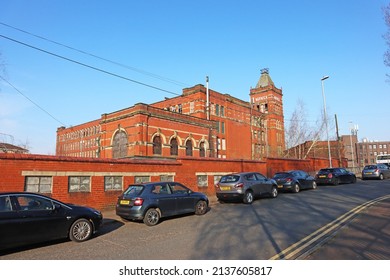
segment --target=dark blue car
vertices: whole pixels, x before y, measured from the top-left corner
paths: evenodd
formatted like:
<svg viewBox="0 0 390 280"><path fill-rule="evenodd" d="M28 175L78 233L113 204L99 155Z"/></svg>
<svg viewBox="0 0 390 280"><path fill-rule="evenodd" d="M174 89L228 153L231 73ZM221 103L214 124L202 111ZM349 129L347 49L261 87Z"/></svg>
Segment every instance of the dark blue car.
<svg viewBox="0 0 390 280"><path fill-rule="evenodd" d="M316 189L317 185L314 177L310 175L304 171L300 170L291 170L293 171L280 172L276 173L273 178L276 182L278 186L278 189L285 191L289 191L297 193L302 189Z"/></svg>
<svg viewBox="0 0 390 280"><path fill-rule="evenodd" d="M154 226L159 222L160 218L165 217L189 213L194 213L201 216L207 212L209 200L205 194L193 191L178 182L148 182L150 183L135 184L128 187L118 199L116 207L116 214L122 218L128 220L143 220L144 223L149 226Z"/></svg>

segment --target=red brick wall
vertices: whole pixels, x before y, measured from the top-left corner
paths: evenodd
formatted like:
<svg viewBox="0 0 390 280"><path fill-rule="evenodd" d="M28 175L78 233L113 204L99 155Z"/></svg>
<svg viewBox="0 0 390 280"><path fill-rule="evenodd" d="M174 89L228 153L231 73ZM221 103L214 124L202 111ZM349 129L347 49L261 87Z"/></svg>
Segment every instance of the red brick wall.
<svg viewBox="0 0 390 280"><path fill-rule="evenodd" d="M328 165L327 159L293 160L270 158L265 162L261 161L216 159L212 158L180 158L176 160L134 160L95 159L19 154L0 154L0 191L25 191L25 176L52 176L52 193L48 195L65 202L91 206L100 209L111 208L115 205L117 197L122 191L104 191L104 176L123 176L123 188L134 182L134 175L150 174L151 181L159 181L160 175L173 174L175 181L181 182L196 191L200 191L214 196L214 176L220 176L229 172L257 171L271 177L278 171L294 169L301 169L313 173L319 169ZM76 193L68 191L68 177L77 175L82 176L83 174L91 177L91 191ZM198 187L197 175L206 175L208 183L206 187ZM336 166L337 162L332 163Z"/></svg>

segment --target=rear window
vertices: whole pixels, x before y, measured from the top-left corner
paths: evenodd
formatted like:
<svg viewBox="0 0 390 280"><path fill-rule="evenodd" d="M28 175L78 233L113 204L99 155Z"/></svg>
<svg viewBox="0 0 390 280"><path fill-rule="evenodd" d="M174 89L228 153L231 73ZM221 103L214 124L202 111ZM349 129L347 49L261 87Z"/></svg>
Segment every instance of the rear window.
<svg viewBox="0 0 390 280"><path fill-rule="evenodd" d="M286 177L292 176L288 173L276 173L274 176L274 178L279 179L284 178L288 178Z"/></svg>
<svg viewBox="0 0 390 280"><path fill-rule="evenodd" d="M238 175L227 175L222 177L221 176L220 182L223 183L232 183L237 182L240 178L240 176Z"/></svg>
<svg viewBox="0 0 390 280"><path fill-rule="evenodd" d="M145 186L139 185L133 185L131 186L130 186L125 190L124 195L138 195L143 191L144 187Z"/></svg>
<svg viewBox="0 0 390 280"><path fill-rule="evenodd" d="M334 171L334 169L322 169L318 172L321 173L329 173Z"/></svg>
<svg viewBox="0 0 390 280"><path fill-rule="evenodd" d="M375 169L378 167L375 165L367 165L369 166L365 166L364 169Z"/></svg>

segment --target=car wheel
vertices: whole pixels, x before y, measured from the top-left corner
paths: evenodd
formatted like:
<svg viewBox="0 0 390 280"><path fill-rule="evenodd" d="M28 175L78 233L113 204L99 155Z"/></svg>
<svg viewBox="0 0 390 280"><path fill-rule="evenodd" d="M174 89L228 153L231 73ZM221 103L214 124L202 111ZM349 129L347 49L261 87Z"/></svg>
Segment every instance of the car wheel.
<svg viewBox="0 0 390 280"><path fill-rule="evenodd" d="M69 232L69 237L72 241L79 242L85 241L89 239L92 235L93 230L92 227L92 223L86 219L85 218L81 218L81 219L76 220L72 225Z"/></svg>
<svg viewBox="0 0 390 280"><path fill-rule="evenodd" d="M383 174L380 174L379 176L379 180L383 180L384 178Z"/></svg>
<svg viewBox="0 0 390 280"><path fill-rule="evenodd" d="M148 209L144 217L143 221L146 225L150 226L154 226L155 225L159 222L160 216L160 214L157 209L153 208L149 208L151 209Z"/></svg>
<svg viewBox="0 0 390 280"><path fill-rule="evenodd" d="M207 205L206 201L202 200L201 200L197 202L195 208L195 214L198 215L204 215L206 213L207 209Z"/></svg>
<svg viewBox="0 0 390 280"><path fill-rule="evenodd" d="M295 183L292 189L293 194L294 193L298 193L300 190L299 184L297 183Z"/></svg>
<svg viewBox="0 0 390 280"><path fill-rule="evenodd" d="M353 184L356 183L357 179L356 176L354 176L351 183Z"/></svg>
<svg viewBox="0 0 390 280"><path fill-rule="evenodd" d="M339 178L335 178L333 182L333 185L336 185L334 186L339 185L340 181L339 182Z"/></svg>
<svg viewBox="0 0 390 280"><path fill-rule="evenodd" d="M312 183L312 189L316 189L317 188L317 184L314 180Z"/></svg>
<svg viewBox="0 0 390 280"><path fill-rule="evenodd" d="M253 202L254 196L253 198L253 193L250 191L246 191L244 195L243 203L244 202L246 204L251 204Z"/></svg>
<svg viewBox="0 0 390 280"><path fill-rule="evenodd" d="M273 186L271 192L271 196L272 198L276 198L278 195L278 191L277 187Z"/></svg>

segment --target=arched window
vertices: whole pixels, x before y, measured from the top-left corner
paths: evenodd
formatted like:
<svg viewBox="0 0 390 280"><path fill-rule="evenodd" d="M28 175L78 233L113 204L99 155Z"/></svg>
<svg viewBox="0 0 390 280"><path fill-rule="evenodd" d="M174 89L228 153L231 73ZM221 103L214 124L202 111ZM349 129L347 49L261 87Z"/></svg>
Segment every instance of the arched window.
<svg viewBox="0 0 390 280"><path fill-rule="evenodd" d="M186 156L192 156L193 154L193 149L192 142L191 140L187 140L186 143Z"/></svg>
<svg viewBox="0 0 390 280"><path fill-rule="evenodd" d="M162 147L161 138L160 136L156 136L155 138L154 136L153 143L153 154L160 155L161 155L162 151Z"/></svg>
<svg viewBox="0 0 390 280"><path fill-rule="evenodd" d="M127 134L123 131L118 131L115 135L113 139L112 148L112 154L113 158L123 158L127 156L127 143L128 145Z"/></svg>
<svg viewBox="0 0 390 280"><path fill-rule="evenodd" d="M170 155L177 156L178 154L178 143L176 138L174 138L171 140L170 147Z"/></svg>
<svg viewBox="0 0 390 280"><path fill-rule="evenodd" d="M201 142L199 146L199 153L200 157L205 157L206 155L205 147L205 143L203 142Z"/></svg>

